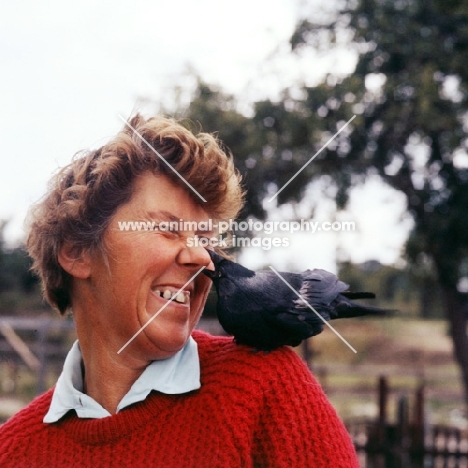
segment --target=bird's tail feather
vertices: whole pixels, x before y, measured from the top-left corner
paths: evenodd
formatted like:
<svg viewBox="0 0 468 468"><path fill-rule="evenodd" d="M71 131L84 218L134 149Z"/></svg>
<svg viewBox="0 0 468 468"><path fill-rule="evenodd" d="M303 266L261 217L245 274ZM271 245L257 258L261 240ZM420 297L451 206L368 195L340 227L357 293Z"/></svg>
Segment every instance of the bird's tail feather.
<svg viewBox="0 0 468 468"><path fill-rule="evenodd" d="M376 295L374 293L370 292L356 292L346 291L341 293L341 294L350 299L375 299Z"/></svg>
<svg viewBox="0 0 468 468"><path fill-rule="evenodd" d="M347 301L337 305L335 311L336 309L337 315L330 318L334 319L347 318L365 316L387 316L390 314L395 312L395 310L385 309L374 307L361 305L350 302Z"/></svg>

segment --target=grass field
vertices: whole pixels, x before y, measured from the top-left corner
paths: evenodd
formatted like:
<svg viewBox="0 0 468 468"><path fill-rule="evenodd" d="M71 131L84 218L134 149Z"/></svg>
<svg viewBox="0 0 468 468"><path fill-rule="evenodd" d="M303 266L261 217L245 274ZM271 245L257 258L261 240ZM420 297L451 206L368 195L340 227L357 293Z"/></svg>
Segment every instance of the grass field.
<svg viewBox="0 0 468 468"><path fill-rule="evenodd" d="M357 353L352 352L331 330L326 330L320 335L311 339L309 343L313 351L313 357L310 363L311 368L340 414L344 419L364 417L375 417L378 411L377 388L379 376L386 376L391 390L391 397L389 403L389 414L391 418L395 413L395 405L399 396L408 395L411 405L414 393L419 385L424 384L426 417L430 422L455 424L465 427L463 395L458 368L453 359L451 340L447 333L447 325L445 321L437 320L426 321L408 320L399 317L384 320L366 319L332 322L333 327L356 349Z"/></svg>

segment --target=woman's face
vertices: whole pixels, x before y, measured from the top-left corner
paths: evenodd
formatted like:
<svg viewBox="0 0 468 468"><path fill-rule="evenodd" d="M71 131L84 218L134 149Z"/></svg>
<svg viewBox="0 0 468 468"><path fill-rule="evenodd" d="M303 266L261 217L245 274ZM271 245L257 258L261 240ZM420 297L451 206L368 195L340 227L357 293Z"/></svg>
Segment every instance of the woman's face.
<svg viewBox="0 0 468 468"><path fill-rule="evenodd" d="M120 352L139 359L152 360L165 358L174 354L184 346L200 317L212 282L202 272L189 281L199 271L210 264L210 258L204 247L188 247L186 239L196 235L212 237L210 233L198 231L194 225L192 230L184 232L155 230L122 229L123 222L153 222L185 221L206 222L209 218L203 208L194 202L185 188L176 185L166 176L147 173L135 180L133 196L127 204L120 206L112 218L104 236L104 245L107 252L107 262L99 257L91 258L91 274L89 278L93 308L96 312L89 326L93 327L93 333L102 333L108 349L118 351L137 333L139 334ZM185 285L184 292L168 304L168 299Z"/></svg>

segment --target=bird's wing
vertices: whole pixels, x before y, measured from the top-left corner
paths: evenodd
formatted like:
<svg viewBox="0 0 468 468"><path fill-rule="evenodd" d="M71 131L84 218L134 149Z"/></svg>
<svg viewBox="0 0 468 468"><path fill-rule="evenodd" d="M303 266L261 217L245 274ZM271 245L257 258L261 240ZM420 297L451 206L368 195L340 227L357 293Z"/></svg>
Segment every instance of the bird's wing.
<svg viewBox="0 0 468 468"><path fill-rule="evenodd" d="M267 326L271 329L276 329L279 333L290 336L294 340L300 341L321 332L323 328L323 322L318 315L305 305L303 301L297 296L296 291L310 303L310 294L304 294L304 282L302 274L280 272L281 278L275 273L265 270L256 272L256 278L250 280L247 290L251 293L253 310L258 312ZM301 303L304 307L297 307L296 301ZM310 288L306 288L309 293Z"/></svg>
<svg viewBox="0 0 468 468"><path fill-rule="evenodd" d="M325 320L331 320L332 304L340 294L348 289L348 285L340 280L332 273L318 269L304 271L301 275L302 279L302 286L299 292L302 298L297 298L294 302L296 308L299 310L314 308Z"/></svg>
<svg viewBox="0 0 468 468"><path fill-rule="evenodd" d="M348 291L349 285L341 281L333 274L324 270L319 270L315 270L303 272L304 282L301 291L301 296L305 298L309 304L327 320L362 316L367 315L384 315L389 311L380 308L372 307L354 302L349 299L364 299L375 298L375 294L367 292L352 292ZM303 300L296 301L296 306L300 309L308 306Z"/></svg>

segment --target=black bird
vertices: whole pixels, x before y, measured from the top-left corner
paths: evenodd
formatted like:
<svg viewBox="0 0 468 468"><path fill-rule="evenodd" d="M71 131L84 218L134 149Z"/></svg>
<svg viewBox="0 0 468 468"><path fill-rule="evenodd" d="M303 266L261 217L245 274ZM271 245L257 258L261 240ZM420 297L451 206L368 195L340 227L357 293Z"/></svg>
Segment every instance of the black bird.
<svg viewBox="0 0 468 468"><path fill-rule="evenodd" d="M326 321L336 319L376 314L381 315L389 311L382 309L360 305L349 299L375 298L375 294L366 292L354 293L348 291L348 285L340 280L333 274L321 269L307 270L301 273L280 273L281 277L315 309L316 313L273 271L263 270L254 272L209 250L209 254L215 267L215 271L206 269L202 271L213 280L218 296L217 311L219 321L225 331L234 337L237 343L251 346L259 350L269 351L283 345L297 346L306 338L319 334L323 329L324 323L317 313Z"/></svg>

